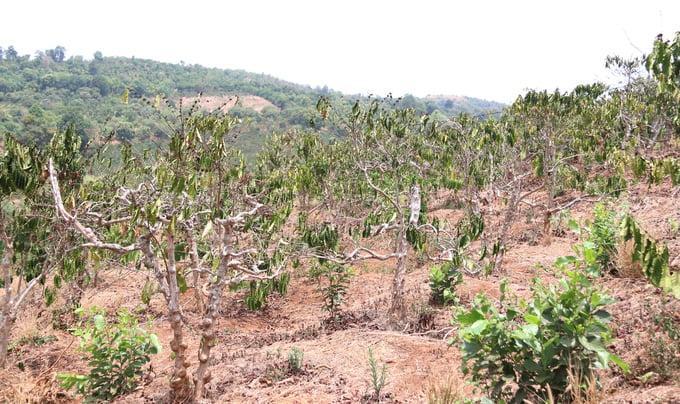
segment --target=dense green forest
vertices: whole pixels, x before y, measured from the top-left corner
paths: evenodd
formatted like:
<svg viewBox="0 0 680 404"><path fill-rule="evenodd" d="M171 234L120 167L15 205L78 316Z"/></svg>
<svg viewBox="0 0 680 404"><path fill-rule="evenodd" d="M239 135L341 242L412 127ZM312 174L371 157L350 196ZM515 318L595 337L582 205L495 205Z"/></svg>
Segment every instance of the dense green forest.
<svg viewBox="0 0 680 404"><path fill-rule="evenodd" d="M106 57L97 51L90 60L81 56L66 57L66 48L61 46L21 57L12 45L5 50L0 47L0 133L11 133L24 142L33 142L41 146L46 144L54 133L73 123L85 144L89 138L115 132L115 140L147 145L165 137L164 129L137 105L124 105L120 97L127 88L139 95L152 98L159 93L172 104L177 106L181 97L196 98L200 93L206 99L217 97L222 100L238 96L240 103L230 109L230 115L242 118L237 144L248 156L256 154L267 135L288 130L308 127L318 100L322 95L340 99L343 95L327 88L312 88L291 83L267 75L250 73L242 70L225 70L192 65L162 63L151 60L121 57ZM433 96L423 99L407 95L400 99L400 106L416 109L420 113L435 114L441 117L452 116L465 111L475 115L499 111L504 105L499 103L464 97ZM257 105L248 102L249 96L255 96Z"/></svg>

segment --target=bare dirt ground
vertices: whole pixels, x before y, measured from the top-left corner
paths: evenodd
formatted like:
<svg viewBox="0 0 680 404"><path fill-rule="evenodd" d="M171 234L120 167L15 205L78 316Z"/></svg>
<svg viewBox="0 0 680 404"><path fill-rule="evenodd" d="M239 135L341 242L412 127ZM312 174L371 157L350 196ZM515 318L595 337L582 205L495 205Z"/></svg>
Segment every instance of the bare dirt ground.
<svg viewBox="0 0 680 404"><path fill-rule="evenodd" d="M277 109L280 109L269 101L261 97L253 95L235 96L237 95L225 95L222 96L185 97L181 99L182 104L186 106L190 105L196 101L200 101L200 107L208 111L215 111L221 109L224 113L238 104L245 108L251 108L259 113L266 107Z"/></svg>
<svg viewBox="0 0 680 404"><path fill-rule="evenodd" d="M212 352L212 378L205 403L359 403L375 401L368 357L370 348L379 370L386 369L386 384L379 398L386 403L428 403L428 392L446 387L469 397L476 397L472 387L466 384L462 374L459 347L448 342L457 336L457 326L451 323L453 309L429 305L428 265L413 260L406 287L410 312L403 322L391 325L386 322L393 262L367 262L356 267L347 298L344 321L334 326L322 322L326 315L321 309L321 300L302 269L293 274L287 295L272 297L264 311L248 311L243 301L245 291L227 293L223 300L217 345ZM59 322L53 311L63 309L64 297L48 309L37 296L23 313L13 333L14 346L10 358L13 363L0 378L0 398L7 402L45 402L76 403L82 400L60 389L54 375L61 372L87 372L86 363L75 350L77 339L65 330L54 328ZM145 275L132 270L114 268L100 272L102 282L86 290L82 302L83 307L100 306L112 312L120 308L139 309L150 330L159 334L164 350L153 358L147 377L137 391L115 401L119 403L167 403L168 381L172 365L169 346L171 332L165 318L166 309L160 295L154 296L148 307L139 300ZM527 293L533 276L549 283L552 276L537 268L539 264L550 267L556 258L571 253L571 246L578 242L576 235L568 231L552 236L549 243L541 233L542 221L527 211L515 223L503 273L484 277L467 277L458 290L462 304L469 304L479 292L497 298L500 279L508 278L510 287L520 295ZM664 295L645 280L638 278L605 277L596 281L619 301L608 308L614 318L612 328L616 341L609 347L633 367L648 360L650 334L659 331L652 318L662 310L680 327L680 305L676 299ZM668 243L673 261L680 255L680 240L671 223L680 219L680 203L669 186L652 187L640 186L615 203L622 209L627 208L658 239ZM647 403L680 402L679 374L661 383L652 376L644 379L609 370L601 372L601 402L622 403ZM190 290L184 297L190 355L194 355L192 373L195 368L195 354L198 343L198 317ZM288 358L294 348L303 353L302 371L295 373L288 370ZM571 209L572 217L587 217L595 205L585 202ZM444 209L435 213L443 216L456 215L453 211Z"/></svg>

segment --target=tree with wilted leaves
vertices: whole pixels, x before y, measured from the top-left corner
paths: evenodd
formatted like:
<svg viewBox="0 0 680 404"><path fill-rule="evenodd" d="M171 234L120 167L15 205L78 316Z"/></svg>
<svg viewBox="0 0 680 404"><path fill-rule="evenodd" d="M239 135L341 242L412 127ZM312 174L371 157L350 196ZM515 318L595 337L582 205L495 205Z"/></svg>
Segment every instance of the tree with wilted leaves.
<svg viewBox="0 0 680 404"><path fill-rule="evenodd" d="M327 120L341 136L328 142L322 141L318 133L305 133L275 137L261 160L261 171L294 178L298 194L302 195L306 209L300 216L300 230L303 239L313 251L309 256L347 266L362 260L396 260L391 290L390 317L399 318L405 314L404 283L412 248L435 260L450 260L452 246L459 247L451 230L440 228L438 219L427 219L425 195L439 187L439 172L452 159L440 159L442 148L436 144L437 123L425 115L420 116L413 109L400 107L389 99L358 101L346 107L322 97L317 107L322 119Z"/></svg>
<svg viewBox="0 0 680 404"><path fill-rule="evenodd" d="M158 119L166 123L169 129L167 146L152 154L136 155L128 146L123 149L123 169L115 175L109 177L106 186L90 186L81 191L78 199L67 202L62 199L58 171L50 162L50 181L59 218L86 240L80 247L110 251L149 270L147 284L142 292L147 298L156 290L165 299L173 335L170 347L174 355L174 370L170 380L175 398L203 397L206 385L211 379L209 364L211 348L216 344L216 324L219 318L220 302L225 288L249 280L269 280L281 275L290 256L284 252L289 246L280 231L291 211L292 193L285 191L286 184L252 176L246 170L245 162L240 153L229 146L239 120L219 112L207 113L199 109L198 100L187 108L175 109L159 97L147 101L157 113ZM186 288L191 275L198 299L204 293L208 300L199 307L202 314L198 327L201 331L198 364L192 381L188 373L191 362L188 355L180 295ZM185 260L187 265L179 265L181 260Z"/></svg>

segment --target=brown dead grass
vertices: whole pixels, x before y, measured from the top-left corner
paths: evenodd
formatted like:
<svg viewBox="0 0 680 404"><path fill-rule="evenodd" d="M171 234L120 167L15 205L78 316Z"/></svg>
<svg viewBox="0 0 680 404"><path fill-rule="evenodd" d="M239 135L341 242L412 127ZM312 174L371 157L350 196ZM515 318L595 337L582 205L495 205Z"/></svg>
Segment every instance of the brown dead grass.
<svg viewBox="0 0 680 404"><path fill-rule="evenodd" d="M618 270L617 275L622 278L629 278L634 279L645 278L641 264L637 261L633 261L632 257L634 250L634 243L632 239L623 243L618 252L617 263Z"/></svg>
<svg viewBox="0 0 680 404"><path fill-rule="evenodd" d="M443 375L431 375L427 392L427 400L428 404L454 404L462 402L469 394L466 388L465 380L462 374L457 374L450 373Z"/></svg>
<svg viewBox="0 0 680 404"><path fill-rule="evenodd" d="M66 402L70 401L61 390L53 378L49 373L43 373L35 377L26 377L22 372L15 368L0 369L0 398L6 403L38 404Z"/></svg>

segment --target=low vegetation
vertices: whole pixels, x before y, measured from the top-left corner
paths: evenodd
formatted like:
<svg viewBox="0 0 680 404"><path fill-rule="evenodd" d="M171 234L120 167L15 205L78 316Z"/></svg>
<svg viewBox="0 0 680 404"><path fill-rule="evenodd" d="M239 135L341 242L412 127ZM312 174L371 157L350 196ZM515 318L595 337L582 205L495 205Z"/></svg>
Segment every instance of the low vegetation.
<svg viewBox="0 0 680 404"><path fill-rule="evenodd" d="M577 380L571 380L578 389L594 376L593 368L607 368L611 362L628 372L628 366L617 356L607 351L607 345L612 341L608 324L612 316L602 308L614 302L600 291L593 287L586 274L579 272L566 272L556 285L545 286L537 279L533 280L531 298L527 301L517 301L509 296L506 283L501 284L500 309L482 294L476 299L470 311L461 311L455 319L463 327L460 332L463 353L463 372L470 375L472 382L479 386L494 401L518 403L528 401L564 400L568 393L570 379L569 372L577 371Z"/></svg>
<svg viewBox="0 0 680 404"><path fill-rule="evenodd" d="M88 313L76 309L76 313L84 318L72 332L81 339L79 349L85 356L91 369L87 375L65 373L57 374L56 378L62 381L62 386L66 391L74 387L77 393L84 396L87 401L106 401L131 392L140 384L147 371L145 367L150 360L150 355L159 353L162 348L156 334L150 334L138 325L138 320L126 311L120 311L112 322L107 322L105 311Z"/></svg>

